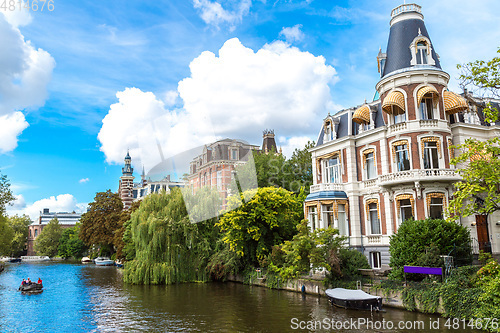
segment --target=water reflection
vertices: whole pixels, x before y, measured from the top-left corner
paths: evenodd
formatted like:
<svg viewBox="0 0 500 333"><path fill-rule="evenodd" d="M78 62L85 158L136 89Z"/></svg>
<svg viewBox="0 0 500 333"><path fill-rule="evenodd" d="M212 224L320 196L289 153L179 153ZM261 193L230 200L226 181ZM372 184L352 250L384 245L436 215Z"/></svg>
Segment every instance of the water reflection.
<svg viewBox="0 0 500 333"><path fill-rule="evenodd" d="M231 283L181 284L166 286L137 286L124 284L121 280L121 272L113 267L100 267L89 265L57 263L26 264L8 265L0 277L0 332L127 332L146 331L179 332L193 331L198 332L277 332L292 331L293 320L297 323L309 323L326 320L337 322L361 318L374 321L423 321L426 325L422 332L444 332L444 321L441 317L441 330L430 330L428 323L440 317L390 309L387 313L371 313L334 308L329 305L326 298L274 290ZM38 295L21 295L17 290L20 281L26 277L43 279L45 291ZM334 331L355 332L373 332L361 327ZM321 332L334 330L320 329L296 330ZM401 332L406 330L393 329L384 331Z"/></svg>

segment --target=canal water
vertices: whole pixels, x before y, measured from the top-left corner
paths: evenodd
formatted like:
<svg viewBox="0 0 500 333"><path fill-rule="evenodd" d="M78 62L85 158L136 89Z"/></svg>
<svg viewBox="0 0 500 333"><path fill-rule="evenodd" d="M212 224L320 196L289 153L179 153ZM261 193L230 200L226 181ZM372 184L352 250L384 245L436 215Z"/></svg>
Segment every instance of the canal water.
<svg viewBox="0 0 500 333"><path fill-rule="evenodd" d="M121 272L114 267L98 267L94 265L60 263L7 264L4 272L0 274L0 332L334 332L482 332L469 330L460 323L447 329L445 318L388 308L386 313L375 313L347 310L331 307L326 298L233 283L196 283L165 286L135 286L121 282ZM43 279L44 291L40 294L26 295L16 290L23 279L28 277L36 281L39 277Z"/></svg>

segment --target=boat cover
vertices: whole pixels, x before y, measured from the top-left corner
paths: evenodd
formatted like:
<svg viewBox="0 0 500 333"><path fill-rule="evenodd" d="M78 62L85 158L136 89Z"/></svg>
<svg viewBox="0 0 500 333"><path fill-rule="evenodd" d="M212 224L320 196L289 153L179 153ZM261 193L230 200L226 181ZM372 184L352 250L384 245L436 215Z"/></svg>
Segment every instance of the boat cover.
<svg viewBox="0 0 500 333"><path fill-rule="evenodd" d="M353 290L341 288L336 288L332 289L328 289L325 291L328 296L331 297L338 299L347 300L363 300L378 299L381 297L379 296L374 296L367 293L361 290Z"/></svg>

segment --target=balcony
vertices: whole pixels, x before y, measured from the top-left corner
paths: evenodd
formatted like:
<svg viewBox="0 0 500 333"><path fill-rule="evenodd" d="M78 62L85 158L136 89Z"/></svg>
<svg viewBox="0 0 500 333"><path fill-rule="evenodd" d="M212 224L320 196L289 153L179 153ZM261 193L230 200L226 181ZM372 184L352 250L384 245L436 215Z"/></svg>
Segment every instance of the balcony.
<svg viewBox="0 0 500 333"><path fill-rule="evenodd" d="M418 170L411 170L392 173L387 175L383 175L379 177L379 184L383 186L394 185L400 183L420 181L457 181L462 178L452 169L420 169Z"/></svg>
<svg viewBox="0 0 500 333"><path fill-rule="evenodd" d="M321 183L323 184L312 185L310 188L310 193L312 193L322 191L344 191L344 187L343 184L337 183Z"/></svg>
<svg viewBox="0 0 500 333"><path fill-rule="evenodd" d="M438 120L434 119L430 119L426 120L420 120L420 127L435 128L439 127L438 126Z"/></svg>
<svg viewBox="0 0 500 333"><path fill-rule="evenodd" d="M407 129L407 124L406 122L402 122L402 123L395 124L390 126L389 129L389 133L391 133L391 134L395 132L402 131Z"/></svg>

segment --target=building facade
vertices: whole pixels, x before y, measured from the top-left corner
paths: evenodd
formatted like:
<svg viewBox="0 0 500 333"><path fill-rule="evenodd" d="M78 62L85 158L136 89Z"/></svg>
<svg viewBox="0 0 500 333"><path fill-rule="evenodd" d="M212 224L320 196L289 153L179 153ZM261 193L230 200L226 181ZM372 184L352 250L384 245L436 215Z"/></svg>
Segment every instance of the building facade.
<svg viewBox="0 0 500 333"><path fill-rule="evenodd" d="M119 182L118 194L123 202L124 209L129 209L134 201L138 201L141 200L148 195L154 193L159 193L162 191L169 193L172 188L180 187L184 187L187 183L178 181L172 181L169 175L158 181L152 181L151 179L147 179L143 168L140 182L134 182L133 169L131 165L131 158L128 151L124 160L125 162Z"/></svg>
<svg viewBox="0 0 500 333"><path fill-rule="evenodd" d="M36 252L34 250L34 244L36 239L40 234L45 226L53 219L57 218L61 227L66 228L74 227L80 220L82 214L73 212L72 213L64 212L50 212L49 208L44 208L39 217L37 222L32 223L28 228L27 255L30 256L36 255Z"/></svg>
<svg viewBox="0 0 500 333"><path fill-rule="evenodd" d="M391 14L389 38L386 53L379 52L377 59L381 79L376 86L377 93L374 101L327 116L324 120L315 147L311 149L314 179L305 203L305 213L312 229L331 227L339 228L340 234L348 236L349 246L358 249L366 255L373 268L389 263L389 240L404 220L411 217L418 219L445 217L445 210L454 192L453 184L460 179L450 161L455 153L450 147L464 142L466 138L472 137L484 140L500 134L500 124L490 125L485 123L479 106L484 100L476 99L477 103L473 106L462 96L448 90L449 75L441 67L439 59L426 28L420 6L413 4L405 4L395 8ZM489 248L495 253L500 252L500 236L499 215L492 215L487 222L481 217L460 217L460 223L470 228L476 250Z"/></svg>
<svg viewBox="0 0 500 333"><path fill-rule="evenodd" d="M230 195L231 180L236 166L244 164L247 162L252 151L259 151L259 146L249 144L241 140L231 139L226 139L220 140L205 146L202 154L194 158L190 164L190 171L188 177L188 182L194 193L200 188L205 186L216 187L220 194L223 201L223 206L225 206L227 197ZM272 140L274 142L274 133Z"/></svg>

